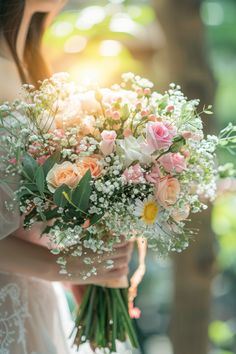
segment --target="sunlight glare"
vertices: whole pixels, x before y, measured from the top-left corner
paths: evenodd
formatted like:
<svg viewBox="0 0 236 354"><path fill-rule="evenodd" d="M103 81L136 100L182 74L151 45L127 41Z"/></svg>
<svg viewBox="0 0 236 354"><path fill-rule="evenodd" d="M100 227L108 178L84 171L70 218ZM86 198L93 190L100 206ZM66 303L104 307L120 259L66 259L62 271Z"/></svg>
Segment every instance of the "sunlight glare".
<svg viewBox="0 0 236 354"><path fill-rule="evenodd" d="M130 17L129 15L122 13L116 13L112 18L110 24L110 30L113 32L123 32L133 34L135 35L138 31L139 27Z"/></svg>
<svg viewBox="0 0 236 354"><path fill-rule="evenodd" d="M87 40L84 36L76 35L71 37L65 42L64 47L64 51L67 53L76 53L80 52L84 50L87 44Z"/></svg>
<svg viewBox="0 0 236 354"><path fill-rule="evenodd" d="M81 12L76 23L76 28L84 30L91 28L94 25L103 21L106 16L106 13L103 7L99 6L89 6L91 7L87 7L83 10Z"/></svg>
<svg viewBox="0 0 236 354"><path fill-rule="evenodd" d="M121 52L122 48L122 46L120 42L115 40L105 40L101 42L99 50L101 56L107 56L113 57L111 56L116 56Z"/></svg>
<svg viewBox="0 0 236 354"><path fill-rule="evenodd" d="M81 65L74 68L70 71L71 75L77 83L78 82L80 85L89 86L98 84L102 82L103 76L105 74L100 67L95 65L89 64L88 65L84 64L86 65Z"/></svg>
<svg viewBox="0 0 236 354"><path fill-rule="evenodd" d="M51 30L54 36L59 37L64 37L70 34L73 30L73 25L69 22L64 21L62 22L58 22L52 25L52 26Z"/></svg>

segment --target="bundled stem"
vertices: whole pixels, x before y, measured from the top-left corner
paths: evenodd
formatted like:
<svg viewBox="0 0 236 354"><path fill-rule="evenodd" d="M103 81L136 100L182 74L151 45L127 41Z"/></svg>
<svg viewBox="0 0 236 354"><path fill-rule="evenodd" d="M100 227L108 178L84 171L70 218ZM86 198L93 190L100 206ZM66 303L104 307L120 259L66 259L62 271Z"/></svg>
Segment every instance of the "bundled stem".
<svg viewBox="0 0 236 354"><path fill-rule="evenodd" d="M97 286L93 285L89 285L87 289L77 315L75 322L75 326L72 335L74 335L74 343L78 349L82 343L89 342L91 346L91 348L95 350L96 348L103 349L107 348L110 352L115 353L117 349L116 346L116 341L118 340L122 342L129 340L133 347L138 348L138 342L132 322L128 312L128 294L127 289L116 289Z"/></svg>

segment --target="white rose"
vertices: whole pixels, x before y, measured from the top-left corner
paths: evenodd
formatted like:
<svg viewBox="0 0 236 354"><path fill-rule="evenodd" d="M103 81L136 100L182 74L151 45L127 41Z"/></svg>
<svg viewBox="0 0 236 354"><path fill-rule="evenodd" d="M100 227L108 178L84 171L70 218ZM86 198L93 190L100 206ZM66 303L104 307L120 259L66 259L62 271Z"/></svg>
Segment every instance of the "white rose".
<svg viewBox="0 0 236 354"><path fill-rule="evenodd" d="M141 164L146 164L151 162L151 155L145 151L144 151L143 147L145 143L144 138L139 136L137 140L134 136L130 136L118 141L119 148L118 149L118 153L124 161L125 166L127 167L131 165L134 161L138 161Z"/></svg>

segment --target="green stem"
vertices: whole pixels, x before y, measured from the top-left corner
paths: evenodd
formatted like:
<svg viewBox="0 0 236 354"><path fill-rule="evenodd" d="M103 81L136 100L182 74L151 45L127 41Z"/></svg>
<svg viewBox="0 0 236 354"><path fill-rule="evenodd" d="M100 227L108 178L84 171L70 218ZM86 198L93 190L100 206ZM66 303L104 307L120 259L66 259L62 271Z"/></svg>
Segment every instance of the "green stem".
<svg viewBox="0 0 236 354"><path fill-rule="evenodd" d="M118 339L117 334L117 308L115 299L111 291L111 295L110 295L112 303L112 319L113 323L112 330L112 349L115 353L116 351L116 339Z"/></svg>
<svg viewBox="0 0 236 354"><path fill-rule="evenodd" d="M112 290L116 298L121 310L124 317L124 323L126 326L127 331L132 345L134 346L132 347L138 348L139 345L138 342L132 323L130 318L126 307L123 300L119 289L114 289Z"/></svg>
<svg viewBox="0 0 236 354"><path fill-rule="evenodd" d="M89 339L89 334L91 326L93 312L94 306L94 301L96 293L96 286L91 286L92 289L90 298L88 310L86 318L85 329L85 335L86 339Z"/></svg>

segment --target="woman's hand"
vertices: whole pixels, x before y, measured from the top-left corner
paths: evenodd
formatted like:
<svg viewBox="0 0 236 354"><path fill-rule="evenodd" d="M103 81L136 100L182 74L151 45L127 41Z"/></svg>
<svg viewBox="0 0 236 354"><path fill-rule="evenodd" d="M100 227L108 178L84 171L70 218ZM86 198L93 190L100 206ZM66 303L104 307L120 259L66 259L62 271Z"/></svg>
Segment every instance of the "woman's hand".
<svg viewBox="0 0 236 354"><path fill-rule="evenodd" d="M13 235L10 235L0 242L0 271L3 271L13 273L18 273L26 276L30 276L50 281L57 281L70 282L74 284L91 284L104 285L114 280L117 281L128 274L128 264L131 257L133 246L133 242L124 242L115 246L112 255L108 254L104 254L98 258L97 254L90 251L80 257L74 257L70 256L68 260L68 271L72 274L69 278L67 274L59 274L59 267L56 261L56 256L52 255L48 249L46 248L18 238ZM93 261L93 265L97 270L97 275L93 275L85 280L82 273L86 273L92 268L84 263L84 258L90 256ZM109 269L107 267L107 260L113 260L113 267Z"/></svg>

